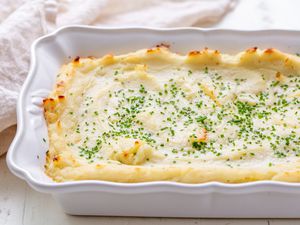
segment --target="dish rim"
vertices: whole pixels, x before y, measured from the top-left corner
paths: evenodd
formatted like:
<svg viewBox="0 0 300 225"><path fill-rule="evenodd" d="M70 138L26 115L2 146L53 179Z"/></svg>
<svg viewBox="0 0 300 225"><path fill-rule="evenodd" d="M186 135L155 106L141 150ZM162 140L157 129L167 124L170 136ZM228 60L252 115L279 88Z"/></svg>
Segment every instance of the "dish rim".
<svg viewBox="0 0 300 225"><path fill-rule="evenodd" d="M52 183L46 183L34 178L26 169L22 168L14 162L14 155L24 132L24 111L23 107L25 94L31 82L34 77L37 63L36 48L42 41L50 41L63 32L67 32L74 29L80 29L85 32L93 30L112 31L110 30L131 32L135 31L139 32L148 31L160 32L171 31L187 31L214 32L252 33L272 32L275 33L293 33L300 34L300 31L293 30L275 29L243 30L204 28L188 27L166 28L136 27L100 27L81 25L63 26L54 31L35 40L31 46L30 55L31 62L29 72L18 97L17 106L17 131L13 141L10 146L6 158L8 167L13 174L27 182L30 186L39 191L49 193L57 193L77 191L95 191L99 190L113 192L122 192L131 193L146 192L169 191L188 193L219 192L237 193L248 192L254 192L264 190L283 191L281 190L300 193L300 183L293 183L268 180L234 184L217 182L210 182L195 184L180 183L173 181L158 181L134 183L124 183L96 180L90 180L70 181L58 183L53 181Z"/></svg>

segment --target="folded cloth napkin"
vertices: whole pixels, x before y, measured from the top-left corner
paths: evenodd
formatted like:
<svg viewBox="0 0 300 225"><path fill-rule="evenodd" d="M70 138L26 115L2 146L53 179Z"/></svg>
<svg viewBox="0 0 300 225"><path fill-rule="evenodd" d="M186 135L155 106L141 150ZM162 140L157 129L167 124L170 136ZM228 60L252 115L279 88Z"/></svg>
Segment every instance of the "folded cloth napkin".
<svg viewBox="0 0 300 225"><path fill-rule="evenodd" d="M102 26L144 26L157 27L202 26L205 24L218 22L235 4L235 0L187 0L183 1L179 0L114 0L44 0L2 0L0 11L0 58L1 62L0 69L0 132L6 128L16 123L16 103L19 91L25 78L26 78L30 61L30 46L33 40L61 26L73 24L78 24ZM0 149L0 155L4 153L7 149Z"/></svg>

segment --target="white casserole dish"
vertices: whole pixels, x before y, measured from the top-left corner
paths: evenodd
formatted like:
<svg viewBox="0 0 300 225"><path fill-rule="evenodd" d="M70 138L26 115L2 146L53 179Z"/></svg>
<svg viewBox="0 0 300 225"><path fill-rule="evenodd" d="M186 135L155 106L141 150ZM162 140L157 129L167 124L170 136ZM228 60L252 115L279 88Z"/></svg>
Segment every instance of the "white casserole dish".
<svg viewBox="0 0 300 225"><path fill-rule="evenodd" d="M300 52L299 31L267 30L259 31L205 30L194 28L160 29L138 28L100 28L81 26L70 26L62 28L51 34L36 40L32 46L31 65L29 74L20 94L17 108L18 120L18 128L16 136L10 147L7 157L7 162L10 169L15 175L27 181L29 185L38 191L52 194L62 206L66 213L77 215L149 216L162 217L200 217L275 218L300 218L300 184L269 181L263 181L239 184L224 184L216 182L201 184L181 184L173 182L159 182L128 184L99 181L83 181L56 183L44 174L45 154L47 150L47 131L41 104L43 99L53 87L58 69L64 63L70 61L70 57L83 56L101 56L107 53L120 54L154 46L161 43L171 44L171 51L185 53L189 51L206 47L219 50L226 53L236 53L251 47L267 48L273 47L288 53L295 53Z"/></svg>

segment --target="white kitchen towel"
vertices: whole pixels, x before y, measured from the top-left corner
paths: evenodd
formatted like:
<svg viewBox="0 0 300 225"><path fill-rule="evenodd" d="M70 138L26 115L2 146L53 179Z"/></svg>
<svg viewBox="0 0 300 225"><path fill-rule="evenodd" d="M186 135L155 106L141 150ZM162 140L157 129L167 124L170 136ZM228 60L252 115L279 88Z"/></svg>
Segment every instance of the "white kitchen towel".
<svg viewBox="0 0 300 225"><path fill-rule="evenodd" d="M102 26L144 26L157 27L202 26L205 24L218 22L235 4L235 0L125 0L31 0L0 0L0 75L0 132L6 128L16 123L16 102L19 91L27 75L30 61L30 46L33 40L61 26L73 24L78 24Z"/></svg>

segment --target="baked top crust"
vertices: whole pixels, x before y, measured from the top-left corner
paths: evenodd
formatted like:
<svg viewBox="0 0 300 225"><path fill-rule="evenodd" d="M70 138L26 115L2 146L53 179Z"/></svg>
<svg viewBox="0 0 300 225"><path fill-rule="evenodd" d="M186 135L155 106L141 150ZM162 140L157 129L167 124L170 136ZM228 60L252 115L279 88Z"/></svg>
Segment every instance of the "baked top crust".
<svg viewBox="0 0 300 225"><path fill-rule="evenodd" d="M46 156L45 173L58 182L74 180L103 180L119 182L173 181L188 183L199 183L213 181L237 183L261 180L274 180L294 182L300 182L300 76L300 57L286 54L274 49L261 50L252 48L235 55L222 54L218 51L206 49L199 51L193 51L184 56L171 52L166 46L159 46L152 49L145 49L119 56L107 55L101 58L77 58L62 67L58 75L54 89L44 101L44 112L49 134L49 150Z"/></svg>

